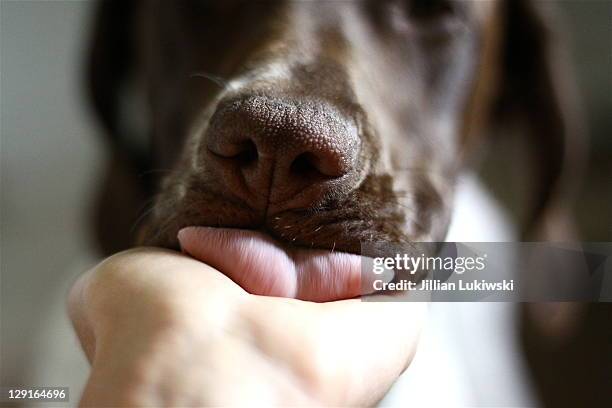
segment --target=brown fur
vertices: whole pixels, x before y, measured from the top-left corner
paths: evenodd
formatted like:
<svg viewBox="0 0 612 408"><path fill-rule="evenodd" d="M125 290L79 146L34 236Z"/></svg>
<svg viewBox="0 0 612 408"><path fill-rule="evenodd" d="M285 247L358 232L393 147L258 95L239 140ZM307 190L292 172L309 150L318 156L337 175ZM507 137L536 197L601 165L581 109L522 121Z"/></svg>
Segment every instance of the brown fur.
<svg viewBox="0 0 612 408"><path fill-rule="evenodd" d="M538 10L526 0L482 1L383 0L294 2L284 1L243 2L237 1L132 1L107 0L102 4L92 49L91 80L95 106L113 140L113 149L124 149L118 108L122 87L130 83L146 94L151 145L134 153L129 167L140 173L161 170L163 177L154 177L141 193L155 198L142 223L141 243L177 248L176 231L187 225L202 225L259 229L293 245L359 252L361 242L443 241L450 221L455 180L467 166L471 151L479 145L484 134L512 112L526 115L524 134L542 166L537 170L533 210L525 229L532 231L554 199L566 199L558 192L566 175L568 128L559 101L560 93L550 74L550 41ZM220 103L253 96L323 101L356 120L361 143L358 163L351 182L328 186L324 193L311 195L288 208L272 207L233 195L200 144ZM269 75L268 69L282 64L282 75ZM240 78L238 90L225 85ZM123 225L116 235L130 235ZM109 41L110 32L119 37Z"/></svg>

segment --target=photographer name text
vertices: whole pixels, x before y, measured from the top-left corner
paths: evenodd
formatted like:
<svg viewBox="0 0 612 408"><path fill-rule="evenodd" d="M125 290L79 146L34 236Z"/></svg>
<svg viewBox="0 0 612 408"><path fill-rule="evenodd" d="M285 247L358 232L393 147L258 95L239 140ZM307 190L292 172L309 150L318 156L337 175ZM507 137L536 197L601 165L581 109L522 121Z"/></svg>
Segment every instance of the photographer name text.
<svg viewBox="0 0 612 408"><path fill-rule="evenodd" d="M379 291L469 291L514 291L514 280L504 280L497 282L492 282L482 279L466 280L460 279L456 282L445 282L440 280L430 279L425 279L418 282L406 280L402 280L391 282L386 282L382 280L375 280L373 283L374 290Z"/></svg>

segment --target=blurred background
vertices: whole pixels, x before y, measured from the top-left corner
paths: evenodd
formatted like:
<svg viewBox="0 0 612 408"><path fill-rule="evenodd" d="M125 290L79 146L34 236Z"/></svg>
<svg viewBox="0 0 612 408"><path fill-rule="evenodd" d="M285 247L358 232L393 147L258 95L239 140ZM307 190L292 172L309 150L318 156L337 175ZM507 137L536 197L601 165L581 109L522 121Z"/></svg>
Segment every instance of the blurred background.
<svg viewBox="0 0 612 408"><path fill-rule="evenodd" d="M84 58L92 4L87 1L20 1L0 0L0 187L0 293L1 297L0 346L0 385L56 385L80 387L81 384L65 384L61 373L85 373L86 361L62 361L61 350L78 347L69 329L67 319L54 320L48 310L63 307L63 295L73 277L94 264L96 257L90 231L92 197L97 187L106 150L83 96L81 67ZM557 1L565 26L564 33L570 47L591 141L589 162L576 212L583 241L612 241L612 2L605 0ZM551 361L568 354L574 366L555 366L557 370L594 370L605 377L605 369L612 366L612 316L610 309L602 306L590 314L582 330L570 341L549 352ZM580 382L593 381L600 387L599 380L574 372L568 379L568 387L575 385L578 391L588 390L588 383L581 387ZM534 372L540 384L538 393L555 392L554 384L545 383L550 374L535 367ZM581 365L580 349L587 349L593 344L600 346L590 367ZM53 343L39 333L54 331ZM612 372L608 372L607 390L612 393ZM527 338L526 346L536 350L538 345ZM556 400L543 395L540 399L550 405ZM596 355L609 362L607 366L598 364ZM558 401L568 397L561 392Z"/></svg>

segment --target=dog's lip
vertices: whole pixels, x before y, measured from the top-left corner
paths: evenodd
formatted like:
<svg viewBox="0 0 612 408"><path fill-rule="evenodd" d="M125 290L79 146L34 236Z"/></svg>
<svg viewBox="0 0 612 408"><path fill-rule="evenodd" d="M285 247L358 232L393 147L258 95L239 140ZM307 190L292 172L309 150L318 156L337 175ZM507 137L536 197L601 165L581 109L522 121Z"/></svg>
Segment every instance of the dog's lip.
<svg viewBox="0 0 612 408"><path fill-rule="evenodd" d="M183 251L195 258L214 267L224 273L250 293L258 295L285 297L321 302L351 298L373 292L373 278L388 281L393 277L385 275L375 277L370 274L362 274L362 256L341 252L286 247L266 234L257 231L236 229L193 226L181 229L177 236Z"/></svg>

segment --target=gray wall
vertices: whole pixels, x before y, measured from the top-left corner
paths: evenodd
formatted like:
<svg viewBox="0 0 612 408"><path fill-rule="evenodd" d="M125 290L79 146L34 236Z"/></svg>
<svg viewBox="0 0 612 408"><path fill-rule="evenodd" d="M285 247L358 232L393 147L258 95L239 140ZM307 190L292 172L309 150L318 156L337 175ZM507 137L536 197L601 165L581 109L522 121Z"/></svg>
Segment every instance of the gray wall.
<svg viewBox="0 0 612 408"><path fill-rule="evenodd" d="M29 356L41 352L40 348L50 346L39 342L40 327L47 324L48 310L59 288L89 250L87 230L87 213L90 197L100 168L102 147L82 102L78 69L87 32L87 14L90 3L79 1L2 1L0 7L0 50L1 98L0 137L1 210L0 217L1 324L0 385L18 385L28 380Z"/></svg>

